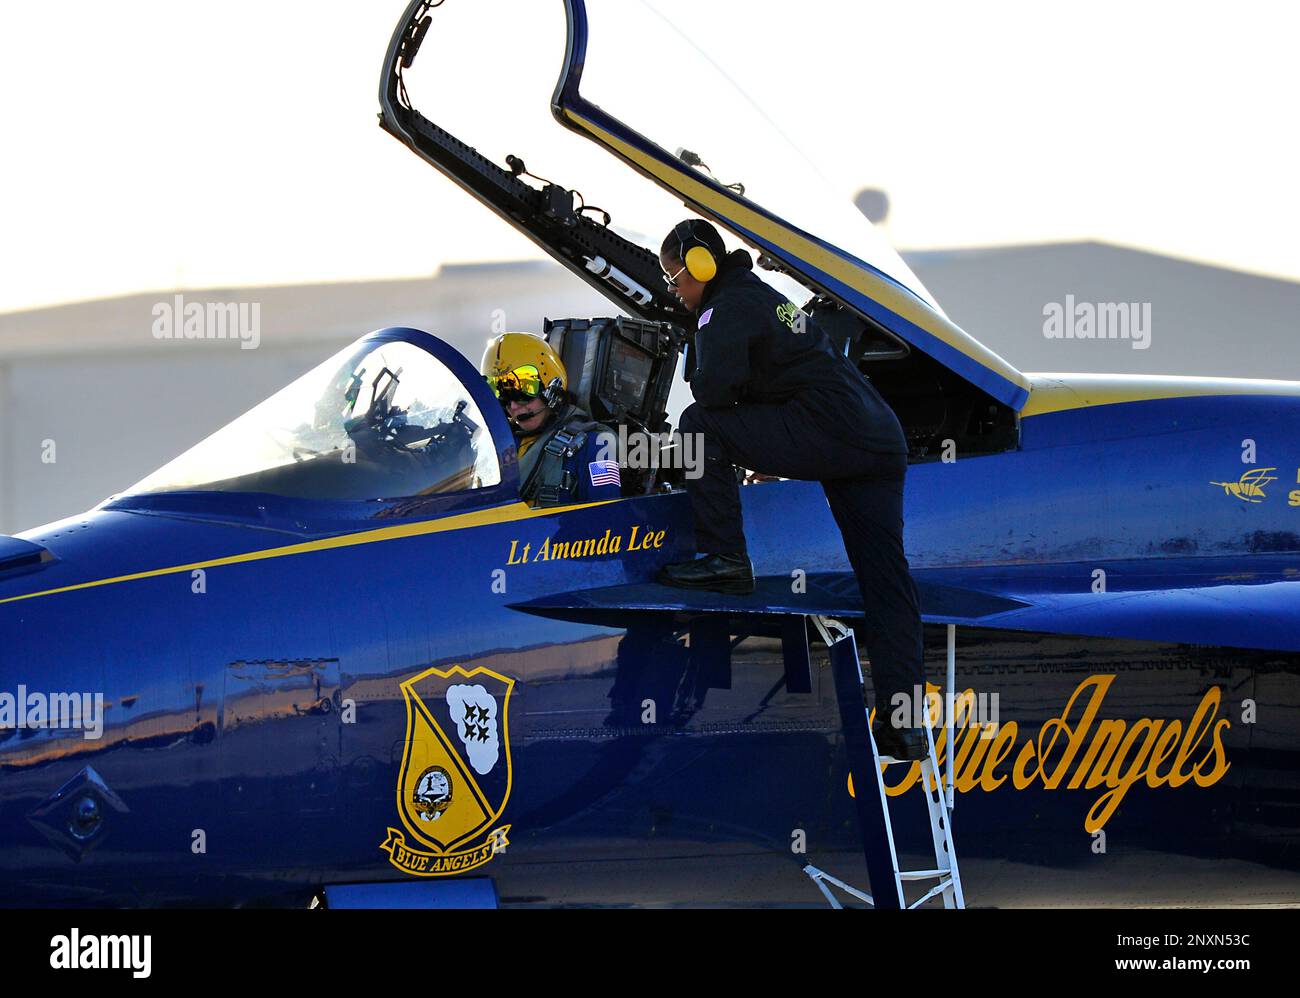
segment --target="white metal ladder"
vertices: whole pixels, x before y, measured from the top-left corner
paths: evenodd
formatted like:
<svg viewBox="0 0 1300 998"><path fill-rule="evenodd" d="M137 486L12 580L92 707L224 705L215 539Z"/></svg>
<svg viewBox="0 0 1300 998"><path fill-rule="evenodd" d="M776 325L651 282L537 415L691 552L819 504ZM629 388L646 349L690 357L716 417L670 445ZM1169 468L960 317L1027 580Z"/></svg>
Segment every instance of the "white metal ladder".
<svg viewBox="0 0 1300 998"><path fill-rule="evenodd" d="M869 716L861 697L862 677L854 633L840 622L820 615L810 617L827 646L835 678L863 840L864 852L875 898L808 863L803 869L834 909L844 907L830 890L832 886L875 907L915 909L941 894L945 909L963 909L965 904L950 820L954 804L953 772L955 659L955 626L948 626L948 644L946 718L948 755L946 781L940 775L932 732L926 724L928 757L921 761L919 786L926 795L935 863L931 869L900 870L880 762L890 765L911 762L880 756L870 729ZM907 902L904 882L934 881L933 885L915 901ZM861 737L863 726L870 755L850 741ZM871 775L858 771L869 767Z"/></svg>

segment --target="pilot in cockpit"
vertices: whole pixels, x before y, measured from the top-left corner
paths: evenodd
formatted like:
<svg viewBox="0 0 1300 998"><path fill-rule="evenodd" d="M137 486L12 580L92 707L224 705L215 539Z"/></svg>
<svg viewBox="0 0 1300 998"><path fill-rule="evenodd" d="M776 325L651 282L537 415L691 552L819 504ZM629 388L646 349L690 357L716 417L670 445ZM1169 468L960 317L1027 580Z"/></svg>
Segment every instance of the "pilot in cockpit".
<svg viewBox="0 0 1300 998"><path fill-rule="evenodd" d="M518 448L520 497L533 506L554 506L621 498L619 464L604 457L612 448L600 446L603 434L613 435L609 427L593 421L588 413L575 404L567 390L567 373L558 355L542 337L526 332L506 332L488 343L479 369L502 404Z"/></svg>

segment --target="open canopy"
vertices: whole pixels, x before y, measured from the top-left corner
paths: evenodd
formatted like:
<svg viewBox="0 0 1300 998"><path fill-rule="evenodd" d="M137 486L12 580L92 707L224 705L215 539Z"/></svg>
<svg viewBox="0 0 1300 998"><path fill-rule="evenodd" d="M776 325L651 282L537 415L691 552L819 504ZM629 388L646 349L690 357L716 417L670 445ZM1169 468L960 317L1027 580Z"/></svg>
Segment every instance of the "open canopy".
<svg viewBox="0 0 1300 998"><path fill-rule="evenodd" d="M539 190L514 169L504 169L465 142L477 142L488 127L505 128L528 142L527 110L537 84L510 87L508 103L477 119L463 141L424 117L411 105L403 75L428 36L439 38L442 59L449 46L490 59L495 74L523 48L530 57L551 40L537 23L547 10L534 0L473 0L473 14L423 0L413 0L390 45L380 92L383 126L584 279L633 314L687 324L676 302L664 292L657 263L658 238L683 216L680 205L710 219L768 259L762 263L827 296L1013 410L1019 410L1029 395L1029 382L1019 371L952 323L906 264L843 193L834 191L817 169L817 148L798 148L733 84L698 33L683 31L645 0L562 0L566 17L563 59L549 102L555 119L658 186L635 196L659 209L653 221L639 216L624 203L602 203L623 225L609 226L595 213L570 213L568 176ZM807 57L775 58L766 52L760 57L810 102L828 100L843 111L845 127L864 128L868 98L852 93L826 93ZM439 87L435 104L449 115L480 98L479 81L468 75ZM599 273L601 265L612 265L634 291L626 295Z"/></svg>
<svg viewBox="0 0 1300 998"><path fill-rule="evenodd" d="M823 289L1011 407L1018 410L1028 397L1029 383L1019 371L949 321L913 273L847 199L835 199L816 170L739 91L720 68L661 15L640 0L565 0L570 25L564 72L552 99L555 116L812 284ZM808 100L830 100L843 107L846 127L863 127L866 99L858 94L822 91L805 58L773 60L773 72L789 74L791 86L808 88ZM630 78L641 82L636 88L618 85ZM710 168L687 165L698 157Z"/></svg>

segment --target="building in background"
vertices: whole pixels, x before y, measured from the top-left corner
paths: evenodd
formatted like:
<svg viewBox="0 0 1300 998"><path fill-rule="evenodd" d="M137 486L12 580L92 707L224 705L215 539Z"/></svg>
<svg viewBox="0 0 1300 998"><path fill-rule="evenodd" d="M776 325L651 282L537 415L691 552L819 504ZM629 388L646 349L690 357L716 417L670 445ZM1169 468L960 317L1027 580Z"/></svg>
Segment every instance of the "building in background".
<svg viewBox="0 0 1300 998"><path fill-rule="evenodd" d="M979 249L927 251L905 254L905 258L953 321L1023 371L1049 372L1161 374L1300 380L1300 284L1103 243L1079 242ZM1150 343L1139 350L1132 339L1050 339L1044 334L1045 308L1068 301L1078 304L1127 304L1131 313L1149 304Z"/></svg>
<svg viewBox="0 0 1300 998"><path fill-rule="evenodd" d="M173 292L143 294L0 315L0 532L12 533L84 511L112 493L128 487L367 331L385 326L410 325L439 335L477 363L487 336L504 329L540 331L542 317L611 315L611 303L549 261L447 266L428 279L184 291L185 302L258 303L260 324L257 349L243 349L239 340L157 339L154 306L173 302ZM1024 371L1149 373L1300 379L1300 356L1295 329L1300 311L1300 285L1094 242L905 253L905 259L956 323ZM1048 338L1044 308L1067 303L1149 305L1149 346L1138 350L1131 339Z"/></svg>

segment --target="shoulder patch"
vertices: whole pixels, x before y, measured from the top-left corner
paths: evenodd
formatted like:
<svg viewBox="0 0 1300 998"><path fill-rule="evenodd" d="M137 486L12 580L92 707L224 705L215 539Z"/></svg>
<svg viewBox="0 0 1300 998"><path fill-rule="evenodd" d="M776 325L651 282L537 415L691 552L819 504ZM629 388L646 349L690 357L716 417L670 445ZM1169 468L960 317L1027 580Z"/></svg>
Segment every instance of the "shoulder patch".
<svg viewBox="0 0 1300 998"><path fill-rule="evenodd" d="M698 321L697 328L701 328L709 322L713 313L713 308L711 307L702 313Z"/></svg>
<svg viewBox="0 0 1300 998"><path fill-rule="evenodd" d="M619 466L617 462L612 460L598 460L588 464L591 483L593 487L597 487L609 485L617 486L621 485Z"/></svg>
<svg viewBox="0 0 1300 998"><path fill-rule="evenodd" d="M786 301L776 307L776 313L781 322L789 326L794 333L799 334L806 332L806 322L807 316L792 302Z"/></svg>

